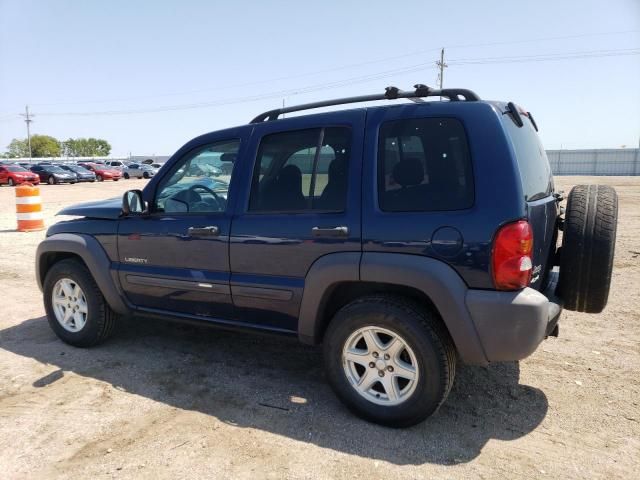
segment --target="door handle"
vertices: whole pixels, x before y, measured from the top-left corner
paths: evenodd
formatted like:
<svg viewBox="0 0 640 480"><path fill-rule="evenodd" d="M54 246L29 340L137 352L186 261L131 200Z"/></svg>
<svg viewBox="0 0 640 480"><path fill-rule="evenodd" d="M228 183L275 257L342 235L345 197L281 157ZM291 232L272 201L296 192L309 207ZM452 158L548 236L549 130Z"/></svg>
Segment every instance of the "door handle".
<svg viewBox="0 0 640 480"><path fill-rule="evenodd" d="M348 236L349 230L347 226L338 226L334 227L329 227L325 228L319 227L312 227L312 233L314 236L329 237L344 237Z"/></svg>
<svg viewBox="0 0 640 480"><path fill-rule="evenodd" d="M188 227L188 236L218 236L220 232L218 226L208 226L204 227Z"/></svg>

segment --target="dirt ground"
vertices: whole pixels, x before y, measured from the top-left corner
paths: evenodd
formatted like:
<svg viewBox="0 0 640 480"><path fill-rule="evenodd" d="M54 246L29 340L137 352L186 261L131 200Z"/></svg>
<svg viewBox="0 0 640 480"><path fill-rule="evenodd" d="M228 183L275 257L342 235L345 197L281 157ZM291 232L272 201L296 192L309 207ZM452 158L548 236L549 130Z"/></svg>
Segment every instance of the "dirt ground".
<svg viewBox="0 0 640 480"><path fill-rule="evenodd" d="M531 357L521 362L461 368L448 401L432 419L410 429L393 430L366 423L349 414L332 393L322 373L320 351L288 340L138 320L122 325L112 340L99 347L87 350L73 348L60 342L48 327L34 275L34 250L45 233L15 233L14 192L9 186L0 189L0 479L35 478L276 478L587 478L592 479L637 478L640 461L640 177L559 177L556 182L567 191L575 183L605 183L615 186L620 197L620 217L612 291L609 305L602 315L564 313L558 338L547 339ZM143 180L122 181L115 183L41 187L47 225L55 221L53 214L66 204L117 196Z"/></svg>

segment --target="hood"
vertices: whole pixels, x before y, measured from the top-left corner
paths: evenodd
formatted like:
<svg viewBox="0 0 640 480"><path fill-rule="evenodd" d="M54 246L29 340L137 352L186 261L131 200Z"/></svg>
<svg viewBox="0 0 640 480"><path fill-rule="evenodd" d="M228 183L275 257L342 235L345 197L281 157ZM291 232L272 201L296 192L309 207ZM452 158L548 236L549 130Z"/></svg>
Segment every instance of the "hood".
<svg viewBox="0 0 640 480"><path fill-rule="evenodd" d="M88 217L92 218L111 219L117 219L120 217L122 210L122 199L118 197L116 198L78 204L65 208L57 213L56 215L64 215Z"/></svg>

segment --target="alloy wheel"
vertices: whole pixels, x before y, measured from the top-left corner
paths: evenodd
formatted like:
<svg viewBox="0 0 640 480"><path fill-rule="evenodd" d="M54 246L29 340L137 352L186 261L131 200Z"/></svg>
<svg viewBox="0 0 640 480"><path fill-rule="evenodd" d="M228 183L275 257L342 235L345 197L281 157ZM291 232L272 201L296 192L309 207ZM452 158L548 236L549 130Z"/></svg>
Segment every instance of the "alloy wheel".
<svg viewBox="0 0 640 480"><path fill-rule="evenodd" d="M406 341L397 333L387 329L373 326L366 326L355 331L350 335L344 345L342 355L342 363L345 375L353 388L363 397L369 401L380 405L391 406L399 405L409 399L416 389L420 374L416 356Z"/></svg>
<svg viewBox="0 0 640 480"><path fill-rule="evenodd" d="M88 304L84 293L77 282L68 278L62 278L55 283L52 293L52 303L53 309L56 319L64 329L70 332L80 332L86 323L88 312Z"/></svg>

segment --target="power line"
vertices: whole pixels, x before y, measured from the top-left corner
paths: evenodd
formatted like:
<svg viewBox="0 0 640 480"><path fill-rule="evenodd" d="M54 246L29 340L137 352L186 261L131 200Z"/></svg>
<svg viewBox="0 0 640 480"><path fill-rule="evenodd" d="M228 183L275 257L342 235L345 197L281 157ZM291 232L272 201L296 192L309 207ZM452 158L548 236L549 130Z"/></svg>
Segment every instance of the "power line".
<svg viewBox="0 0 640 480"><path fill-rule="evenodd" d="M434 65L430 63L421 63L384 71L326 83L322 83L298 88L278 91L250 96L244 96L221 100L169 105L148 108L76 112L41 112L39 116L100 116L153 113L204 108L257 101L309 93L369 82L408 73L421 72L427 69L439 67L442 75L443 69L449 66L460 66L480 64L511 63L532 62L615 56L636 55L640 54L640 48L627 49L588 51L522 56L489 57L481 58L464 58L444 63L444 49L441 49L441 60Z"/></svg>
<svg viewBox="0 0 640 480"><path fill-rule="evenodd" d="M593 58L613 56L619 56L636 55L640 53L640 48L632 48L628 49L587 51L559 53L553 54L542 54L523 56L489 57L481 58L471 58L452 60L450 61L452 66L458 66L479 64L500 63L524 63L540 61L560 60L564 60L584 58Z"/></svg>
<svg viewBox="0 0 640 480"><path fill-rule="evenodd" d="M90 101L43 103L31 104L39 106L79 105L113 103L176 96L181 96L232 88L239 88L271 83L279 81L306 77L348 69L406 58L419 56L440 50L439 48L433 48L368 61L338 66L306 73L290 75L238 84L226 85L194 90L116 99L105 99ZM589 37L619 35L640 32L640 30L627 30L626 31L598 32L548 37L531 38L516 40L483 43L467 44L447 46L448 49L458 49L519 44L556 40L563 40Z"/></svg>

